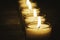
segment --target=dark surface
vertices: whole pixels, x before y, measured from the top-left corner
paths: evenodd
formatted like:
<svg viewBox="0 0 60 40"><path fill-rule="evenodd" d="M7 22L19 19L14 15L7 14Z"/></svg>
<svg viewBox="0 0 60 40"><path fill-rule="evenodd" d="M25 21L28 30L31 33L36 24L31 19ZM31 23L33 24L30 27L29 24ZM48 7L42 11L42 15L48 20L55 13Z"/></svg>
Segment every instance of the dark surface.
<svg viewBox="0 0 60 40"><path fill-rule="evenodd" d="M21 24L19 20L20 20L19 17L18 12L19 14L18 7L18 3L17 2L19 1L15 0L1 0L0 3L0 40L25 40L25 35L23 30L21 29L24 28L20 26ZM59 19L59 1L58 0L54 1L56 0L52 1L52 0L45 1L47 0L42 1L44 0L34 0L37 4L37 5L41 10L41 15L45 15L46 13L46 18L49 23L51 24L52 28L52 32L49 38L45 38L41 39L40 38L36 39L33 40L60 40L60 35L59 30L60 28L59 23L60 25L59 21L60 17Z"/></svg>

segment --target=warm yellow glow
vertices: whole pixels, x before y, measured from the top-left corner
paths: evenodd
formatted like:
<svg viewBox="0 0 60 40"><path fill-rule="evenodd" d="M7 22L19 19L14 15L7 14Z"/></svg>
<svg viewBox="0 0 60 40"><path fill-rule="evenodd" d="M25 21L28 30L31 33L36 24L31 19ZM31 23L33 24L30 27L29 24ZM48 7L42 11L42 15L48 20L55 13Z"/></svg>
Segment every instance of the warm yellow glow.
<svg viewBox="0 0 60 40"><path fill-rule="evenodd" d="M20 6L21 7L25 8L26 6L25 1L27 0L19 0Z"/></svg>
<svg viewBox="0 0 60 40"><path fill-rule="evenodd" d="M35 8L33 11L34 18L35 17L37 17L37 12Z"/></svg>
<svg viewBox="0 0 60 40"><path fill-rule="evenodd" d="M30 17L32 16L33 18L34 14L36 14L37 13L38 16L40 11L38 10L40 9L35 9L36 10L36 13L34 12L34 9L30 10L28 9L23 9L22 12L23 15L27 17L25 18Z"/></svg>
<svg viewBox="0 0 60 40"><path fill-rule="evenodd" d="M37 28L38 26L38 29L41 25L41 19L39 15L38 20Z"/></svg>
<svg viewBox="0 0 60 40"><path fill-rule="evenodd" d="M21 8L22 6L22 14L25 18L25 21L27 25L27 27L28 27L30 28L26 28L26 30L28 33L29 34L38 35L43 34L41 35L49 33L51 30L50 25L46 24L45 23L45 18L43 16L39 16L40 10L36 8L36 4L31 2L29 1L31 0L20 0L20 3L19 1Z"/></svg>
<svg viewBox="0 0 60 40"><path fill-rule="evenodd" d="M37 20L37 22L38 22L36 27L39 28L41 24L41 20L40 15ZM36 9L33 10L34 14L33 12L34 17L38 17L37 16L37 12ZM37 18L35 18L35 19L36 19Z"/></svg>
<svg viewBox="0 0 60 40"><path fill-rule="evenodd" d="M45 18L42 16L38 16L39 14L39 9L34 8L32 5L32 4L36 5L34 4L36 3L31 3L30 0L23 0L25 1L21 0L21 2L22 4L20 5L24 4L29 8L24 8L22 11L23 16L27 17L25 18L25 22L29 25L26 25L31 28L37 28L41 27L42 23L43 25L45 21ZM46 26L45 24L44 27ZM25 6L24 5L24 7L25 7ZM48 27L49 27L49 26L48 25Z"/></svg>
<svg viewBox="0 0 60 40"><path fill-rule="evenodd" d="M26 4L31 11L32 8L30 0L26 0Z"/></svg>
<svg viewBox="0 0 60 40"><path fill-rule="evenodd" d="M26 31L27 29L26 33L27 31L27 35L33 37L34 36L38 36L42 35L42 36L50 34L51 30L51 28L46 28L42 29L42 28L37 29L33 28L35 29L27 28Z"/></svg>
<svg viewBox="0 0 60 40"><path fill-rule="evenodd" d="M36 7L36 3L31 3L30 0L19 0L20 6L20 7L25 8L27 8L25 7L31 8L31 6L34 7ZM28 3L29 5L30 3L30 7L29 6Z"/></svg>
<svg viewBox="0 0 60 40"><path fill-rule="evenodd" d="M28 0L26 2L26 3L30 11L30 12L33 11L33 17L36 17L38 18L37 21L38 22L36 27L38 27L36 28L40 27L41 23L41 18L39 17L37 17L37 12L36 9L34 9L32 10L32 6L30 1ZM30 18L30 20L31 20L31 19Z"/></svg>

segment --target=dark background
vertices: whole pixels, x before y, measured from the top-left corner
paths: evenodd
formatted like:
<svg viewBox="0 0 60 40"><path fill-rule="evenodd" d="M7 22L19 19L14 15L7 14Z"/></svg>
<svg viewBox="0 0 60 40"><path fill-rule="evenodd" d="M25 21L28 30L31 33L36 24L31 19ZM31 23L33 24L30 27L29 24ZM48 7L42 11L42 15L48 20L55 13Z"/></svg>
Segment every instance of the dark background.
<svg viewBox="0 0 60 40"><path fill-rule="evenodd" d="M18 18L22 16L19 16L19 7L18 0L0 0L0 40L25 40L25 35L23 30L22 29L23 27L19 25L21 25L21 21L19 21L20 19ZM46 15L46 18L49 23L51 24L52 28L52 32L50 38L44 39L45 40L60 40L60 34L59 32L60 30L59 31L60 27L59 23L60 25L59 21L60 17L59 19L59 4L60 4L58 0L54 1L56 0L32 0L36 2L38 7L40 8L42 16L43 15L47 14ZM20 10L20 12L21 12L21 11ZM39 39L38 38L38 40L39 40Z"/></svg>

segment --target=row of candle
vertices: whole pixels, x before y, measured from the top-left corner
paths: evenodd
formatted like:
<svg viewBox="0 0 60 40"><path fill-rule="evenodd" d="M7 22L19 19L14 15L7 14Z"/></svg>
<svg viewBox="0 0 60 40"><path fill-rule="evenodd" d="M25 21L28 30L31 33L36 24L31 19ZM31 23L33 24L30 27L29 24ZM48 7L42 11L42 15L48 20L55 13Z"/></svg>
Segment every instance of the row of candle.
<svg viewBox="0 0 60 40"><path fill-rule="evenodd" d="M30 36L33 35L31 36L35 35L33 36L42 35L49 34L51 30L51 29L48 24L43 23L45 22L45 18L43 16L39 16L40 11L38 11L40 10L36 8L36 4L35 3L31 3L30 0L20 0L19 2L20 4L21 9L22 7L22 14L24 18L25 16L25 21L27 25L28 28L26 28L26 34Z"/></svg>

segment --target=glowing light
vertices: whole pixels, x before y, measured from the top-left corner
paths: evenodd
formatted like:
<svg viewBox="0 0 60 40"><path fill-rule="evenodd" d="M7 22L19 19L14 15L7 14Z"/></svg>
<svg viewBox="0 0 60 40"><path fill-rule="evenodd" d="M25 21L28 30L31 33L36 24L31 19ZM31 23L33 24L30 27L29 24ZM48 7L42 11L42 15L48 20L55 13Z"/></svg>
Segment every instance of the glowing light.
<svg viewBox="0 0 60 40"><path fill-rule="evenodd" d="M26 0L26 3L29 9L33 9L32 8L31 4L29 0Z"/></svg>
<svg viewBox="0 0 60 40"><path fill-rule="evenodd" d="M25 22L26 22L28 28L26 28L27 34L30 35L30 34L34 35L38 35L43 34L41 35L49 33L51 30L51 28L49 26L51 25L45 24L45 18L43 16L39 16L39 14L40 10L36 8L35 9L36 5L35 3L31 3L30 0L21 0L20 3L20 4L22 8L22 14L25 18ZM40 30L37 29L38 27L39 29Z"/></svg>
<svg viewBox="0 0 60 40"><path fill-rule="evenodd" d="M36 9L32 10L32 6L30 1L28 0L26 2L27 5L30 10L30 12L33 11L34 18L35 17L39 18L37 20L38 24L37 22L37 28L39 28L41 24L41 18L39 17L37 17L37 13ZM31 20L31 19L30 18L30 20ZM30 26L29 25L29 27L30 27Z"/></svg>
<svg viewBox="0 0 60 40"><path fill-rule="evenodd" d="M43 28L35 29L36 28L32 29L28 28L26 29L27 31L27 35L32 37L37 36L43 35L41 36L47 35L51 32L51 28L47 28L41 29Z"/></svg>
<svg viewBox="0 0 60 40"><path fill-rule="evenodd" d="M42 18L38 17L38 22L37 27L39 28L41 25L41 19Z"/></svg>
<svg viewBox="0 0 60 40"><path fill-rule="evenodd" d="M37 12L35 8L33 11L34 18L35 17L37 17Z"/></svg>

